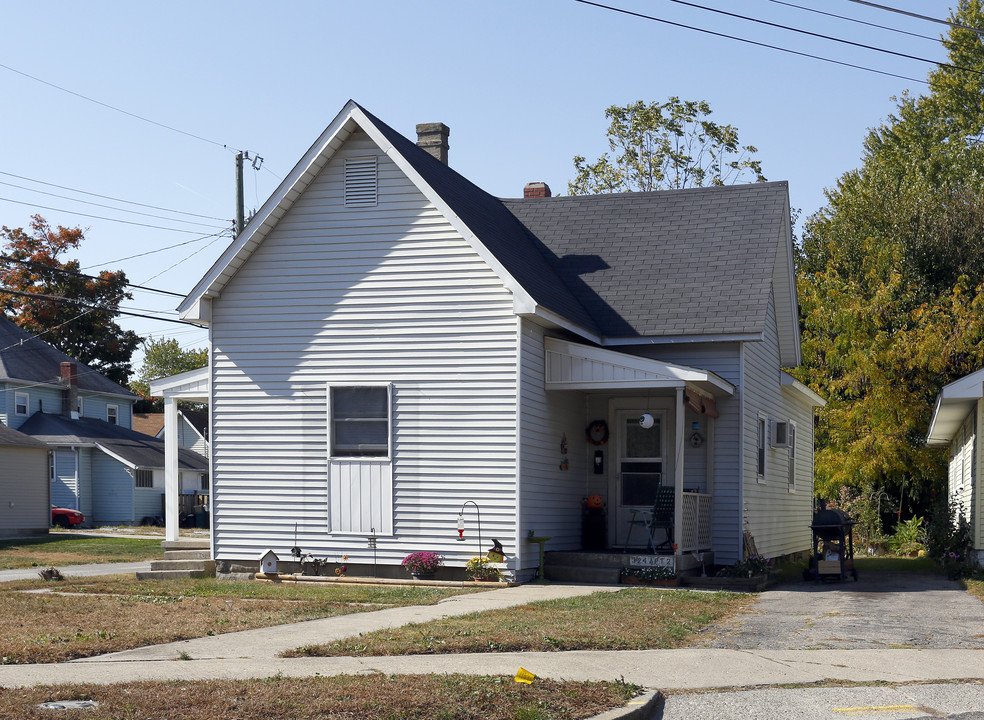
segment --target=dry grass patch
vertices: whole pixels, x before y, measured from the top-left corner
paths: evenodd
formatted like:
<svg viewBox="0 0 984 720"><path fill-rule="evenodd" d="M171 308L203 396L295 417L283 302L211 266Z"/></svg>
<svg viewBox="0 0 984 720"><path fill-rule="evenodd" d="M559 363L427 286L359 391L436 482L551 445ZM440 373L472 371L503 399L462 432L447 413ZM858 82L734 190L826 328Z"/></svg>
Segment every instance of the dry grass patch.
<svg viewBox="0 0 984 720"><path fill-rule="evenodd" d="M734 593L715 593L640 588L615 592L602 592L583 597L540 602L512 608L478 613L369 633L334 643L300 648L284 655L289 657L310 656L351 656L533 651L610 650L635 650L676 648L689 644L695 635L712 623L735 615L755 601L754 596Z"/></svg>
<svg viewBox="0 0 984 720"><path fill-rule="evenodd" d="M160 539L80 537L66 534L34 538L0 541L0 569L7 569L115 562L132 562L163 558L163 551Z"/></svg>
<svg viewBox="0 0 984 720"><path fill-rule="evenodd" d="M968 592L973 595L984 601L984 580L972 579L968 579L964 581L964 585Z"/></svg>
<svg viewBox="0 0 984 720"><path fill-rule="evenodd" d="M0 627L0 664L61 662L72 659L186 639L371 610L384 606L427 605L462 591L448 588L329 586L304 586L219 582L212 579L193 580L137 581L130 576L99 578L76 578L57 583L29 581L0 585L0 611L5 621ZM22 592L28 589L45 589L45 593Z"/></svg>
<svg viewBox="0 0 984 720"><path fill-rule="evenodd" d="M105 720L181 718L185 720L212 720L216 718L234 718L238 720L264 720L281 717L293 720L336 719L385 720L428 718L436 720L572 720L587 718L625 704L641 691L638 687L620 682L577 682L537 680L531 685L515 683L511 678L450 675L381 676L367 675L238 681L144 682L104 686L73 685L0 691L0 717L39 720L53 717L53 711L37 708L40 703L56 700L94 700L100 704L97 710L58 711L58 716L65 719L96 717Z"/></svg>

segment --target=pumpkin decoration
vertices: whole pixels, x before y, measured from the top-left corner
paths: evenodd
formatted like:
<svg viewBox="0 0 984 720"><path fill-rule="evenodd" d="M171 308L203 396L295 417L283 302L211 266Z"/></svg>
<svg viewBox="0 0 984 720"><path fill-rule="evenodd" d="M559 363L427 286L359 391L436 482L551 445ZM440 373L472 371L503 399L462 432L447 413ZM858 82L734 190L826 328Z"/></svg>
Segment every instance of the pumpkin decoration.
<svg viewBox="0 0 984 720"><path fill-rule="evenodd" d="M603 500L601 496L602 495L594 494L587 497L586 502L586 507L593 509L601 509L603 506Z"/></svg>

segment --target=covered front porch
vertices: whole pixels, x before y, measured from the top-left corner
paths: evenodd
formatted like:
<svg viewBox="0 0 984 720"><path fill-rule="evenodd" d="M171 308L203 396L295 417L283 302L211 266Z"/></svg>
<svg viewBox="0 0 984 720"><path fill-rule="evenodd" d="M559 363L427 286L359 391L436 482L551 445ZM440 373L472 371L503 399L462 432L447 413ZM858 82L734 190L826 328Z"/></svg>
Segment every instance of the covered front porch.
<svg viewBox="0 0 984 720"><path fill-rule="evenodd" d="M584 522L603 514L605 531L583 533L581 552L601 557L605 562L591 562L604 568L659 563L681 572L698 571L714 548L715 477L718 404L734 396L735 387L714 372L547 337L545 344L546 356L545 385L548 392L578 392L584 397L587 450Z"/></svg>

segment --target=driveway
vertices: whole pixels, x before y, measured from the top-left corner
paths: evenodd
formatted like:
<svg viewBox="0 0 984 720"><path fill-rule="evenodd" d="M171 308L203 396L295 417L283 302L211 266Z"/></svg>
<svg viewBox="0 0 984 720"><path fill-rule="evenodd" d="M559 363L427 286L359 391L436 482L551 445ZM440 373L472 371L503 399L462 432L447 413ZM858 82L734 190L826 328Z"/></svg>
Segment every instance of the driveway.
<svg viewBox="0 0 984 720"><path fill-rule="evenodd" d="M858 582L832 583L797 582L776 587L761 594L759 602L746 614L712 628L696 647L707 648L790 650L836 649L841 650L910 648L923 649L984 649L984 603L968 593L956 582L928 573L873 572L861 575Z"/></svg>

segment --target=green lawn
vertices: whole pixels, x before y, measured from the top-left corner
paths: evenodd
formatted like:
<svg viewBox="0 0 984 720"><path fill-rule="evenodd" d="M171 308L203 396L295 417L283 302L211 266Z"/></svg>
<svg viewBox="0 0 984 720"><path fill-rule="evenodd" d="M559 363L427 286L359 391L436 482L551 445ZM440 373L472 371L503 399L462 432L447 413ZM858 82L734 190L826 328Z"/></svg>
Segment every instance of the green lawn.
<svg viewBox="0 0 984 720"><path fill-rule="evenodd" d="M139 561L164 558L160 539L146 539L107 537L80 537L73 535L53 534L43 537L0 541L0 569L75 565L79 564Z"/></svg>

